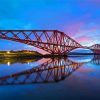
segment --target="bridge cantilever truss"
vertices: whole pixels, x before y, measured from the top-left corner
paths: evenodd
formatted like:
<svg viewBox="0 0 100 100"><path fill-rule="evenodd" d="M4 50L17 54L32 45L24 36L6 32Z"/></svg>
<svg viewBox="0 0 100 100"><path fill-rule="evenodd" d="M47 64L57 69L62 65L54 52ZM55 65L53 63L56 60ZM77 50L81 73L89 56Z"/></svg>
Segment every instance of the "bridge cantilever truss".
<svg viewBox="0 0 100 100"><path fill-rule="evenodd" d="M48 53L57 54L65 54L72 50L76 48L81 48L82 46L74 40L68 36L64 33L57 30L0 30L0 38L3 39L10 40L26 44L31 45L44 50L48 52Z"/></svg>
<svg viewBox="0 0 100 100"><path fill-rule="evenodd" d="M94 54L100 54L100 44L95 44L93 45L88 48L92 50Z"/></svg>

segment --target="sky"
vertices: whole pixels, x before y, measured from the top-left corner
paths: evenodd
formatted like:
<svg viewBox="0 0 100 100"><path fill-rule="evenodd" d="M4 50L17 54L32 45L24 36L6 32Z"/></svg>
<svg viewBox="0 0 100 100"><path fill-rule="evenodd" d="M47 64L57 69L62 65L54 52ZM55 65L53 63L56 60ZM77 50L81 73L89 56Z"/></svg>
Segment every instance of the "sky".
<svg viewBox="0 0 100 100"><path fill-rule="evenodd" d="M52 29L62 31L81 44L85 46L90 46L94 44L99 44L100 42L100 0L0 0L0 30L11 30L18 29L18 30L22 29L26 29L26 30L30 29L34 30L39 29ZM0 38L0 50L17 50L21 49L40 50L38 49L28 45L23 44L5 40L1 40Z"/></svg>

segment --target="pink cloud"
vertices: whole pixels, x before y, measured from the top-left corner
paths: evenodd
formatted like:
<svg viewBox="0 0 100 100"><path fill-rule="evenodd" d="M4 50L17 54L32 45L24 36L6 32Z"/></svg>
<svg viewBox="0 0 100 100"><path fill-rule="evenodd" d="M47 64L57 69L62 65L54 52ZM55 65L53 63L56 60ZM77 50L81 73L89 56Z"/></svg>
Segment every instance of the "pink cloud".
<svg viewBox="0 0 100 100"><path fill-rule="evenodd" d="M65 31L66 31L70 36L75 35L78 33L79 33L79 31L82 25L83 27L84 23L80 22L76 22L78 23L73 23L66 27Z"/></svg>
<svg viewBox="0 0 100 100"><path fill-rule="evenodd" d="M66 26L64 30L65 30L66 33L70 36L74 36L80 33L78 32L86 25L87 25L88 20L90 17L90 15L88 14L83 15L85 16L78 17L77 20L76 18L74 22L72 22Z"/></svg>
<svg viewBox="0 0 100 100"><path fill-rule="evenodd" d="M82 44L83 44L87 45L85 44L91 45L93 42L91 41L94 41L93 37L90 35L94 33L94 34L98 32L97 31L100 29L99 25L98 25L95 23L90 22L92 23L80 22L79 20L77 23L75 22L71 24L65 29L65 33L67 34L68 32L68 35L78 42ZM89 43L90 41L91 43L91 44ZM85 15L84 17L86 17Z"/></svg>
<svg viewBox="0 0 100 100"><path fill-rule="evenodd" d="M75 40L80 43L86 43L87 41L87 44L90 40L91 42L91 38L87 36L81 36L75 39Z"/></svg>

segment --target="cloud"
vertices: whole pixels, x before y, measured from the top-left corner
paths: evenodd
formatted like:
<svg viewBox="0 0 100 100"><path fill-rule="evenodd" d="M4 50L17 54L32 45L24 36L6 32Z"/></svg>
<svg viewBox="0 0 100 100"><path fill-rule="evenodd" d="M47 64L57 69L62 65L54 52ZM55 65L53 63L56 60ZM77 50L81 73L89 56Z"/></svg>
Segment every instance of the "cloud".
<svg viewBox="0 0 100 100"><path fill-rule="evenodd" d="M73 23L66 27L66 31L70 36L77 35L77 32L78 34L81 28L84 24L85 23L79 22L75 23L77 22Z"/></svg>
<svg viewBox="0 0 100 100"><path fill-rule="evenodd" d="M86 36L81 36L77 38L76 37L77 41L81 41L82 42L91 40L90 37Z"/></svg>
<svg viewBox="0 0 100 100"><path fill-rule="evenodd" d="M100 43L99 38L100 40L99 36L100 38L100 33L99 35L100 31L99 29L91 29L93 28L85 30L81 30L78 32L80 33L75 36L75 40L82 44L82 45L89 46L93 45L94 44Z"/></svg>
<svg viewBox="0 0 100 100"><path fill-rule="evenodd" d="M81 37L77 37L76 40L78 42L83 45L92 45L90 44L91 42L91 38L87 36L79 36Z"/></svg>

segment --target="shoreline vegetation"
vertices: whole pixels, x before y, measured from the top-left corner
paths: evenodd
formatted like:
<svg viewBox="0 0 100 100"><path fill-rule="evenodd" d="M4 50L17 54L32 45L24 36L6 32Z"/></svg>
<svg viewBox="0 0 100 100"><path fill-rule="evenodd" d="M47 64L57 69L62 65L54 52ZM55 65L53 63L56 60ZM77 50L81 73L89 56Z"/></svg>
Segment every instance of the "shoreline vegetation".
<svg viewBox="0 0 100 100"><path fill-rule="evenodd" d="M0 51L0 60L1 58L4 59L17 59L30 58L42 58L42 57L46 58L51 57L51 58L56 57L65 56L66 58L67 54L65 55L49 54L46 54L44 55L36 51L22 50L19 51Z"/></svg>
<svg viewBox="0 0 100 100"><path fill-rule="evenodd" d="M52 55L54 54L43 55L39 53L36 51L22 50L20 51L0 51L0 64L7 64L8 65L16 63L28 63L37 61L42 58L49 58L62 57L62 55Z"/></svg>
<svg viewBox="0 0 100 100"><path fill-rule="evenodd" d="M42 54L39 53L35 51L32 51L22 50L20 51L0 51L0 64L7 64L8 65L16 63L28 63L38 61L40 58L41 60Z"/></svg>
<svg viewBox="0 0 100 100"><path fill-rule="evenodd" d="M90 55L94 55L94 53L70 53L67 55L68 54L64 55L60 55L52 54L48 54L44 55L36 51L22 50L20 51L0 51L0 59L21 59L25 58L23 59L28 58L42 58L42 57L46 58L51 57L52 58L57 57L61 57L64 56L62 57L73 56L79 56Z"/></svg>
<svg viewBox="0 0 100 100"><path fill-rule="evenodd" d="M21 59L22 58L27 58L40 57L43 55L41 54L36 51L30 51L26 50L22 50L20 51L0 51L0 58L5 59L6 59L10 58L8 59L12 58L16 59L17 58Z"/></svg>

